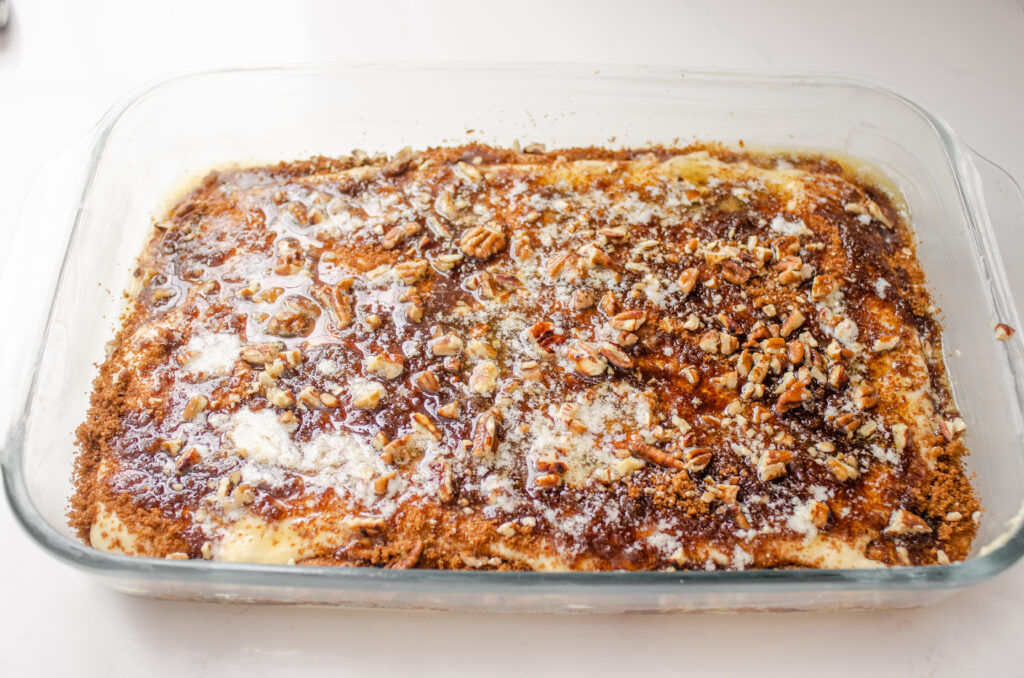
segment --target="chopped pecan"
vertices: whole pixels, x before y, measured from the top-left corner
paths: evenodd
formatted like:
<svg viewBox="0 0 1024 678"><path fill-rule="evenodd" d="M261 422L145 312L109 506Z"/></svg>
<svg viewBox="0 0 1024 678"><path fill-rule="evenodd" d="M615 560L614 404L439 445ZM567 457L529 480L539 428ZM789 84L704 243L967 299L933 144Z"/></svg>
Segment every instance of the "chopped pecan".
<svg viewBox="0 0 1024 678"><path fill-rule="evenodd" d="M719 336L719 349L723 355L730 355L740 348L738 339L730 334L723 332Z"/></svg>
<svg viewBox="0 0 1024 678"><path fill-rule="evenodd" d="M691 472L698 472L706 468L712 458L713 454L711 448L702 447L688 448L683 453L683 459L686 469Z"/></svg>
<svg viewBox="0 0 1024 678"><path fill-rule="evenodd" d="M696 268L691 267L684 270L679 276L677 280L677 284L684 298L689 295L694 288L698 278L699 270Z"/></svg>
<svg viewBox="0 0 1024 678"><path fill-rule="evenodd" d="M495 452L497 436L497 414L493 409L482 412L477 418L474 425L474 431L472 441L472 455L478 457L488 457Z"/></svg>
<svg viewBox="0 0 1024 678"><path fill-rule="evenodd" d="M588 243L579 248L577 252L589 266L591 268L610 268L613 264L612 259L595 243Z"/></svg>
<svg viewBox="0 0 1024 678"><path fill-rule="evenodd" d="M630 347L637 343L638 339L639 339L637 335L633 333L623 332L618 332L613 338L613 343L621 347Z"/></svg>
<svg viewBox="0 0 1024 678"><path fill-rule="evenodd" d="M438 441L442 440L442 434L426 415L418 412L410 413L410 423L414 431L428 435Z"/></svg>
<svg viewBox="0 0 1024 678"><path fill-rule="evenodd" d="M723 389L730 390L735 389L738 383L738 375L736 371L729 371L717 377L712 378L711 382L716 386Z"/></svg>
<svg viewBox="0 0 1024 678"><path fill-rule="evenodd" d="M792 458L792 454L790 451L774 449L770 449L765 451L760 455L757 466L757 472L759 480L766 482L781 477L787 473L786 465Z"/></svg>
<svg viewBox="0 0 1024 678"><path fill-rule="evenodd" d="M862 384L854 389L852 394L854 402L859 409L865 410L873 408L878 404L879 400L876 389L866 384Z"/></svg>
<svg viewBox="0 0 1024 678"><path fill-rule="evenodd" d="M266 388L266 394L267 400L277 407L288 408L295 406L295 399L288 391L275 387Z"/></svg>
<svg viewBox="0 0 1024 678"><path fill-rule="evenodd" d="M394 379L401 375L404 370L404 360L402 356L398 354L388 353L382 353L367 359L364 366L367 373L379 375L387 379Z"/></svg>
<svg viewBox="0 0 1024 678"><path fill-rule="evenodd" d="M614 293L608 290L601 298L598 304L599 310L605 315L609 317L613 316L615 314L617 307L617 302Z"/></svg>
<svg viewBox="0 0 1024 678"><path fill-rule="evenodd" d="M317 301L327 310L335 326L339 329L344 329L350 326L353 318L351 297L340 290L335 286L318 285L311 288L310 292Z"/></svg>
<svg viewBox="0 0 1024 678"><path fill-rule="evenodd" d="M572 306L574 310L579 311L588 309L594 306L595 300L593 293L591 291L584 289L575 289L572 295Z"/></svg>
<svg viewBox="0 0 1024 678"><path fill-rule="evenodd" d="M826 274L815 276L815 278L812 284L811 295L812 300L816 302L820 301L839 288L841 284L840 280L834 276Z"/></svg>
<svg viewBox="0 0 1024 678"><path fill-rule="evenodd" d="M470 339L466 345L466 352L471 358L494 360L497 356L497 351L490 345L478 339Z"/></svg>
<svg viewBox="0 0 1024 678"><path fill-rule="evenodd" d="M831 457L826 460L826 466L840 482L857 478L859 475L856 460L851 454L845 458L835 457Z"/></svg>
<svg viewBox="0 0 1024 678"><path fill-rule="evenodd" d="M840 364L833 364L829 370L827 380L829 386L839 390L843 389L849 382L849 376L845 367Z"/></svg>
<svg viewBox="0 0 1024 678"><path fill-rule="evenodd" d="M448 333L430 342L431 351L434 355L441 356L453 356L461 353L464 345L462 340L455 333Z"/></svg>
<svg viewBox="0 0 1024 678"><path fill-rule="evenodd" d="M175 460L175 470L181 472L192 466L198 464L201 460L201 456L198 450L195 446L190 447Z"/></svg>
<svg viewBox="0 0 1024 678"><path fill-rule="evenodd" d="M491 393L497 385L497 381L499 370L497 366L493 361L487 360L481 360L474 368L468 382L470 389L476 393L483 395L487 395Z"/></svg>
<svg viewBox="0 0 1024 678"><path fill-rule="evenodd" d="M423 442L420 436L416 434L410 433L398 437L384 446L381 452L381 459L387 463L401 466L408 463L418 456L422 449Z"/></svg>
<svg viewBox="0 0 1024 678"><path fill-rule="evenodd" d="M313 331L316 321L316 316L302 311L280 311L270 318L266 328L267 334L283 337L290 337L307 336Z"/></svg>
<svg viewBox="0 0 1024 678"><path fill-rule="evenodd" d="M773 255L776 259L781 259L787 256L798 254L800 247L800 241L797 236L792 234L779 237L772 240L771 247Z"/></svg>
<svg viewBox="0 0 1024 678"><path fill-rule="evenodd" d="M190 420L196 417L207 408L209 402L206 396L200 394L192 397L185 406L182 417L186 420Z"/></svg>
<svg viewBox="0 0 1024 678"><path fill-rule="evenodd" d="M718 353L720 343L719 332L712 330L702 335L699 341L699 347L704 351L710 353Z"/></svg>
<svg viewBox="0 0 1024 678"><path fill-rule="evenodd" d="M534 480L535 485L540 488L551 489L561 486L564 480L562 475L554 473L550 473L538 476Z"/></svg>
<svg viewBox="0 0 1024 678"><path fill-rule="evenodd" d="M811 500L808 505L808 517L811 523L819 529L824 527L828 522L830 511L827 505L821 501Z"/></svg>
<svg viewBox="0 0 1024 678"><path fill-rule="evenodd" d="M924 519L902 508L892 512L889 522L883 533L898 535L896 536L919 534L927 534L932 532L932 529Z"/></svg>
<svg viewBox="0 0 1024 678"><path fill-rule="evenodd" d="M798 381L794 381L779 397L776 404L776 408L779 413L784 413L801 406L804 403L809 401L812 397L811 393L804 384Z"/></svg>
<svg viewBox="0 0 1024 678"><path fill-rule="evenodd" d="M458 419L461 409L461 407L458 401L453 401L445 405L438 407L437 412L438 416L449 419Z"/></svg>
<svg viewBox="0 0 1024 678"><path fill-rule="evenodd" d="M440 272L447 272L452 270L464 259L464 255L460 252L458 253L451 253L441 254L436 257L433 264L434 268Z"/></svg>
<svg viewBox="0 0 1024 678"><path fill-rule="evenodd" d="M425 259L417 259L401 262L395 265L392 270L397 277L403 282L408 285L412 285L424 278L426 276L429 266L429 262Z"/></svg>
<svg viewBox="0 0 1024 678"><path fill-rule="evenodd" d="M634 360L627 354L611 342L604 342L598 346L598 350L603 357L612 365L621 369L632 369L635 364Z"/></svg>
<svg viewBox="0 0 1024 678"><path fill-rule="evenodd" d="M861 424L861 420L855 415L849 413L845 413L836 417L834 420L835 425L849 434L851 434L859 428Z"/></svg>
<svg viewBox="0 0 1024 678"><path fill-rule="evenodd" d="M423 543L420 539L416 539L411 549L402 555L395 558L388 563L385 567L387 569L409 569L415 567L419 560L423 549Z"/></svg>
<svg viewBox="0 0 1024 678"><path fill-rule="evenodd" d="M565 357L572 362L576 371L581 374L592 377L598 376L604 373L607 368L607 364L601 353L591 345L584 342L575 342L566 347L565 352Z"/></svg>
<svg viewBox="0 0 1024 678"><path fill-rule="evenodd" d="M872 346L872 350L876 352L881 352L888 351L898 346L901 340L900 335L884 335L877 338Z"/></svg>
<svg viewBox="0 0 1024 678"><path fill-rule="evenodd" d="M625 311L617 314L609 319L609 324L613 329L621 331L632 332L640 328L646 322L646 313L641 310L634 309Z"/></svg>
<svg viewBox="0 0 1024 678"><path fill-rule="evenodd" d="M439 383L435 375L430 370L424 370L415 374L412 379L413 383L421 390L426 393L435 394L439 391Z"/></svg>
<svg viewBox="0 0 1024 678"><path fill-rule="evenodd" d="M384 235L381 245L384 250L392 249L402 242L406 237L414 235L420 232L421 228L416 222L407 222L407 223L393 227Z"/></svg>
<svg viewBox="0 0 1024 678"><path fill-rule="evenodd" d="M684 462L658 449L637 440L629 441L628 447L630 451L637 456L649 462L663 467L681 470L686 470L686 466Z"/></svg>
<svg viewBox="0 0 1024 678"><path fill-rule="evenodd" d="M779 330L780 337L787 337L794 331L803 325L806 319L805 317L799 309L794 309L789 315Z"/></svg>
<svg viewBox="0 0 1024 678"><path fill-rule="evenodd" d="M544 321L536 323L526 331L526 335L529 342L543 355L553 354L555 346L564 343L565 339L565 335L561 333L549 322Z"/></svg>
<svg viewBox="0 0 1024 678"><path fill-rule="evenodd" d="M787 352L787 356L790 363L794 365L798 365L803 362L806 351L804 343L800 341L792 341L788 343Z"/></svg>
<svg viewBox="0 0 1024 678"><path fill-rule="evenodd" d="M316 390L314 390L312 386L307 385L298 393L297 400L308 408L317 409L321 409L325 406Z"/></svg>
<svg viewBox="0 0 1024 678"><path fill-rule="evenodd" d="M750 279L752 272L736 260L728 259L721 263L721 275L726 281L736 285L743 285Z"/></svg>
<svg viewBox="0 0 1024 678"><path fill-rule="evenodd" d="M414 158L414 155L410 147L404 147L393 156L392 159L381 168L381 173L385 176L390 177L400 175L407 171Z"/></svg>
<svg viewBox="0 0 1024 678"><path fill-rule="evenodd" d="M487 226L477 226L470 229L463 234L459 243L460 249L468 255L476 258L487 259L504 249L506 245L506 239L501 229L492 223Z"/></svg>

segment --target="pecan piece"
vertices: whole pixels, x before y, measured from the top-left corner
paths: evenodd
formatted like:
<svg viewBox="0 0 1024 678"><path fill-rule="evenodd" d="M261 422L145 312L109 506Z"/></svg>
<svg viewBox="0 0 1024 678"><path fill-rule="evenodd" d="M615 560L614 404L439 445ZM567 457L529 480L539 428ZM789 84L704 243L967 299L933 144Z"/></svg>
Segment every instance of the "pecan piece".
<svg viewBox="0 0 1024 678"><path fill-rule="evenodd" d="M395 154L390 161L381 168L381 172L384 176L391 177L400 175L407 171L413 160L413 153L411 147L404 147Z"/></svg>
<svg viewBox="0 0 1024 678"><path fill-rule="evenodd" d="M593 293L588 290L582 289L575 289L572 295L572 306L574 310L579 311L588 309L594 306L595 302Z"/></svg>
<svg viewBox="0 0 1024 678"><path fill-rule="evenodd" d="M488 395L493 391L497 384L499 370L497 366L493 361L487 360L481 360L474 368L468 382L471 390L481 395Z"/></svg>
<svg viewBox="0 0 1024 678"><path fill-rule="evenodd" d="M811 523L819 529L824 527L828 522L830 511L827 505L821 501L811 500L808 506L808 517Z"/></svg>
<svg viewBox="0 0 1024 678"><path fill-rule="evenodd" d="M429 266L429 262L424 258L401 262L395 265L392 270L397 277L403 282L408 285L412 285L424 278L426 276Z"/></svg>
<svg viewBox="0 0 1024 678"><path fill-rule="evenodd" d="M437 411L438 416L449 419L458 419L461 409L461 407L458 401L453 401L438 408Z"/></svg>
<svg viewBox="0 0 1024 678"><path fill-rule="evenodd" d="M888 526L882 531L887 534L892 534L900 536L905 535L924 534L931 533L932 529L924 519L904 509L896 509L891 515Z"/></svg>
<svg viewBox="0 0 1024 678"><path fill-rule="evenodd" d="M995 338L999 341L1006 341L1015 334L1016 330L1010 326L1004 323L1000 323L995 326Z"/></svg>
<svg viewBox="0 0 1024 678"><path fill-rule="evenodd" d="M427 370L416 373L413 377L413 383L421 390L426 393L435 394L439 392L439 383L435 375L430 370Z"/></svg>
<svg viewBox="0 0 1024 678"><path fill-rule="evenodd" d="M442 434L426 415L418 412L410 413L410 423L414 431L427 435L439 442L442 438Z"/></svg>
<svg viewBox="0 0 1024 678"><path fill-rule="evenodd" d="M367 373L379 375L387 379L394 379L401 375L404 370L404 359L400 354L382 353L366 360L364 366Z"/></svg>
<svg viewBox="0 0 1024 678"><path fill-rule="evenodd" d="M684 298L690 294L694 288L697 281L699 272L697 268L690 267L681 272L677 280L677 284Z"/></svg>
<svg viewBox="0 0 1024 678"><path fill-rule="evenodd" d="M720 343L719 332L711 330L702 335L699 341L699 346L703 351L714 354L718 352Z"/></svg>
<svg viewBox="0 0 1024 678"><path fill-rule="evenodd" d="M482 259L489 258L506 247L506 239L501 230L492 223L487 226L477 226L470 229L463 234L459 242L460 249L468 255Z"/></svg>
<svg viewBox="0 0 1024 678"><path fill-rule="evenodd" d="M721 267L721 275L723 279L735 285L742 285L746 283L752 275L751 271L735 260L729 259L722 262Z"/></svg>
<svg viewBox="0 0 1024 678"><path fill-rule="evenodd" d="M683 458L686 469L691 472L698 472L706 468L712 458L712 449L704 447L696 447L684 451Z"/></svg>
<svg viewBox="0 0 1024 678"><path fill-rule="evenodd" d="M461 353L464 345L461 339L455 333L448 333L430 342L432 354L439 356L453 356Z"/></svg>
<svg viewBox="0 0 1024 678"><path fill-rule="evenodd" d="M686 470L686 464L682 461L658 449L639 441L634 440L629 442L628 446L631 452L637 456L649 462L666 468L670 468L680 470Z"/></svg>
<svg viewBox="0 0 1024 678"><path fill-rule="evenodd" d="M606 362L599 351L592 346L584 342L577 342L568 346L565 351L565 355L567 359L573 362L575 371L586 376L593 377L599 376L604 373L607 368Z"/></svg>
<svg viewBox="0 0 1024 678"><path fill-rule="evenodd" d="M386 565L384 569L409 569L414 567L417 563L422 553L423 543L420 539L416 539L411 549L404 554L395 558Z"/></svg>
<svg viewBox="0 0 1024 678"><path fill-rule="evenodd" d="M609 324L613 329L621 331L632 332L640 328L646 322L646 313L641 310L634 309L619 313L609 319Z"/></svg>
<svg viewBox="0 0 1024 678"><path fill-rule="evenodd" d="M634 367L635 363L631 357L614 344L609 342L604 342L598 346L598 350L603 357L612 365L621 369L630 369Z"/></svg>
<svg viewBox="0 0 1024 678"><path fill-rule="evenodd" d="M831 457L826 460L826 465L836 478L841 482L857 478L859 475L856 460L851 454L845 458Z"/></svg>
<svg viewBox="0 0 1024 678"><path fill-rule="evenodd" d="M872 350L876 352L882 352L891 350L900 344L901 339L899 335L884 335L877 338L872 346Z"/></svg>
<svg viewBox="0 0 1024 678"><path fill-rule="evenodd" d="M876 389L866 384L862 384L853 390L853 398L854 402L859 409L864 410L870 409L874 407L878 404L879 400Z"/></svg>
<svg viewBox="0 0 1024 678"><path fill-rule="evenodd" d="M190 420L196 417L207 408L209 402L206 396L200 394L192 397L185 406L182 417L186 420Z"/></svg>
<svg viewBox="0 0 1024 678"><path fill-rule="evenodd" d="M534 346L541 355L552 354L554 351L554 346L564 343L566 336L555 329L551 322L537 322L526 331L526 335L530 344Z"/></svg>
<svg viewBox="0 0 1024 678"><path fill-rule="evenodd" d="M201 456L197 448L193 446L188 449L175 460L175 470L179 473L197 464L201 461Z"/></svg>
<svg viewBox="0 0 1024 678"><path fill-rule="evenodd" d="M779 334L783 337L787 337L794 331L803 325L806 319L799 309L794 309L787 318L779 330Z"/></svg>
<svg viewBox="0 0 1024 678"><path fill-rule="evenodd" d="M845 367L840 364L833 364L829 370L827 380L828 384L833 388L839 390L843 389L849 383L849 376Z"/></svg>
<svg viewBox="0 0 1024 678"><path fill-rule="evenodd" d="M350 326L353 318L351 297L340 290L335 286L326 286L320 285L311 288L310 292L313 296L328 312L335 326L339 329L344 329Z"/></svg>
<svg viewBox="0 0 1024 678"><path fill-rule="evenodd" d="M792 453L785 450L771 449L765 451L760 455L757 466L757 472L759 480L766 482L781 477L787 473L786 464L792 459Z"/></svg>
<svg viewBox="0 0 1024 678"><path fill-rule="evenodd" d="M811 295L812 300L816 302L820 301L839 288L842 281L831 275L823 274L815 277L812 284Z"/></svg>
<svg viewBox="0 0 1024 678"><path fill-rule="evenodd" d="M398 465L400 466L406 464L419 454L422 448L422 439L419 435L410 433L402 435L384 446L381 452L381 458L385 463Z"/></svg>
<svg viewBox="0 0 1024 678"><path fill-rule="evenodd" d="M796 381L779 396L776 404L776 408L779 413L784 413L801 406L805 402L811 400L812 394L803 383Z"/></svg>
<svg viewBox="0 0 1024 678"><path fill-rule="evenodd" d="M564 481L563 476L555 473L547 473L549 474L542 475L535 478L534 482L537 487L548 489L555 488L561 486Z"/></svg>
<svg viewBox="0 0 1024 678"><path fill-rule="evenodd" d="M472 454L476 457L487 457L493 454L496 448L497 430L497 413L493 410L488 410L481 413L477 418L474 425L474 431L472 441Z"/></svg>

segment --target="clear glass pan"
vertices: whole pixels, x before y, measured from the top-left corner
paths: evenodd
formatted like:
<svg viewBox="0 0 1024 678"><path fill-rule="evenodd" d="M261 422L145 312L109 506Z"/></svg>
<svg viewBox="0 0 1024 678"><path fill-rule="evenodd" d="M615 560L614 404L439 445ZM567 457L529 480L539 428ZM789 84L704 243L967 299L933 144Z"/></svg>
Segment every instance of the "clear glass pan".
<svg viewBox="0 0 1024 678"><path fill-rule="evenodd" d="M7 496L20 522L44 549L122 591L152 596L466 610L619 611L710 609L801 609L924 605L1000 573L1024 554L1021 521L1024 490L1021 402L1022 351L1019 336L1003 344L993 340L995 322L1019 326L990 225L997 219L1024 225L1024 202L1012 178L971 153L942 120L899 94L850 78L694 73L668 68L584 66L414 65L395 64L244 69L185 75L148 87L113 107L90 136L42 169L32 187L4 273L3 317L9 319L3 369L9 377L2 463ZM837 571L812 570L654 573L528 573L400 571L347 568L308 568L132 558L92 550L74 539L64 519L74 455L73 432L84 416L94 370L113 331L133 263L155 214L177 187L216 166L348 153L354 146L373 151L477 141L509 146L513 140L545 142L549 147L687 142L694 139L839 151L875 164L899 186L911 212L923 265L945 316L944 345L954 392L970 431L968 463L985 506L976 551L967 561L949 566Z"/></svg>

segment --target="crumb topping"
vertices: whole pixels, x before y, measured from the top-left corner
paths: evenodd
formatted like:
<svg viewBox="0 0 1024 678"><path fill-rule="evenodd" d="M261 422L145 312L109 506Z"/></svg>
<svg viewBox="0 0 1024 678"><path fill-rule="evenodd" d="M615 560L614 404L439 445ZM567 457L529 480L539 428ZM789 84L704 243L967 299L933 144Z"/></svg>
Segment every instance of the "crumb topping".
<svg viewBox="0 0 1024 678"><path fill-rule="evenodd" d="M512 569L732 569L782 567L853 567L945 563L967 556L980 508L962 468L964 424L949 395L936 320L899 202L855 167L824 156L738 152L713 145L616 151L592 148L546 152L534 145L512 150L473 146L308 161L214 173L158 223L135 272L137 287L95 385L89 419L81 426L71 522L85 540L100 548L164 557L400 567Z"/></svg>

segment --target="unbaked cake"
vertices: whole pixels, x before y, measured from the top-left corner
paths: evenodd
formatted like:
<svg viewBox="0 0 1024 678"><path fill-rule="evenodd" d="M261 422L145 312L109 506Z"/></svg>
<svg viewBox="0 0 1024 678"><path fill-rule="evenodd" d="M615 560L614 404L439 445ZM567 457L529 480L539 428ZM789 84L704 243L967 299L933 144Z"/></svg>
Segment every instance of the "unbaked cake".
<svg viewBox="0 0 1024 678"><path fill-rule="evenodd" d="M947 387L937 322L897 193L855 163L822 155L734 150L714 145L613 151L594 148L551 151L535 145L511 149L471 146L306 161L215 172L157 223L136 268L122 324L98 373L87 421L81 426L70 521L83 540L99 549L166 558L354 566L559 570L651 569L848 568L949 563L968 555L980 508L962 466L964 428Z"/></svg>

